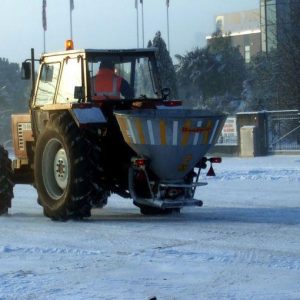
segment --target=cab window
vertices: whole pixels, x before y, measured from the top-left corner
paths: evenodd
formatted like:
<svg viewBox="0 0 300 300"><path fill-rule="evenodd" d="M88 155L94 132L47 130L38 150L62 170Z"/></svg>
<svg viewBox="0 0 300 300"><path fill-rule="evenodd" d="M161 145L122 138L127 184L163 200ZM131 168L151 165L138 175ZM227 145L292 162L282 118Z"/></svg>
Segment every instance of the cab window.
<svg viewBox="0 0 300 300"><path fill-rule="evenodd" d="M40 106L41 105L51 104L54 102L55 92L57 84L60 66L60 64L58 63L51 63L49 64L43 64L42 67L36 95L36 99L35 104Z"/></svg>
<svg viewBox="0 0 300 300"><path fill-rule="evenodd" d="M81 63L81 59L75 58L69 58L64 60L61 78L58 91L56 103L66 103L77 102L78 100L79 99L74 99L74 91L76 86L82 86L82 78Z"/></svg>
<svg viewBox="0 0 300 300"><path fill-rule="evenodd" d="M103 60L109 59L113 62L114 66L114 71L116 75L121 76L125 80L126 80L133 91L134 94L133 98L138 98L142 97L151 98L157 98L157 81L154 73L152 67L152 63L149 57L137 57L134 55L129 55L123 56L113 55L109 56L93 56L89 58L89 63L88 67L91 80L91 95L95 95L95 88L93 79L95 78ZM122 89L121 91L121 97L122 95Z"/></svg>

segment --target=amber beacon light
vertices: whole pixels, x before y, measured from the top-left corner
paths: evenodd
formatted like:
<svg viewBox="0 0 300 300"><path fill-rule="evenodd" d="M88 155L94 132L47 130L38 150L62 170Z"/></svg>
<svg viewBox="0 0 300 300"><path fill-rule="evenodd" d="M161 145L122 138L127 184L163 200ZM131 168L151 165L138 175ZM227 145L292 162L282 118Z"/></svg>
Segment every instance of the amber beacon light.
<svg viewBox="0 0 300 300"><path fill-rule="evenodd" d="M66 40L65 45L65 49L68 50L73 50L74 48L73 40Z"/></svg>

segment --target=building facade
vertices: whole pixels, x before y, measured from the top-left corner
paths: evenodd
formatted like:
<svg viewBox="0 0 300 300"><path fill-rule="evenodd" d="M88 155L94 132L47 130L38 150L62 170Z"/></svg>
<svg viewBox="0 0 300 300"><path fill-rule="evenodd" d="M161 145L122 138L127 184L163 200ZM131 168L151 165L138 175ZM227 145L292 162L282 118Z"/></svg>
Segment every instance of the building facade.
<svg viewBox="0 0 300 300"><path fill-rule="evenodd" d="M299 35L300 25L300 19L299 21L300 13L300 0L260 0L260 15L261 33L261 37L262 51L268 52L281 46L283 46L293 40L296 35Z"/></svg>
<svg viewBox="0 0 300 300"><path fill-rule="evenodd" d="M246 63L250 63L252 57L261 51L261 39L260 16L260 12L258 8L253 10L231 13L216 16L216 31L221 32L224 37L229 36L231 40L232 46L238 46L241 54L244 58ZM208 44L213 37L209 35L206 39Z"/></svg>

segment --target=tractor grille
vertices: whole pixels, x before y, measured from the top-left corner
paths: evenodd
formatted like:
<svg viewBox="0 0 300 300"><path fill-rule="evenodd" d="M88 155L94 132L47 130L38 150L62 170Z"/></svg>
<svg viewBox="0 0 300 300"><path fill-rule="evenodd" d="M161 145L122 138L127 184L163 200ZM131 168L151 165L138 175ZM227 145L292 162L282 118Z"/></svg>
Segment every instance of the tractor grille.
<svg viewBox="0 0 300 300"><path fill-rule="evenodd" d="M18 141L18 146L19 150L25 150L24 132L25 131L31 131L31 123L25 122L27 123L18 123L17 129Z"/></svg>

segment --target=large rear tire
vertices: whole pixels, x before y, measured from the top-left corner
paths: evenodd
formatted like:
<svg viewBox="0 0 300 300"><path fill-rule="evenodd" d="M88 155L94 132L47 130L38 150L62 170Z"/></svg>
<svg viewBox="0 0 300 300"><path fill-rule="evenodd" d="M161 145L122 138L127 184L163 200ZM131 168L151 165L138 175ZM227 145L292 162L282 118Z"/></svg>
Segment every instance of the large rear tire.
<svg viewBox="0 0 300 300"><path fill-rule="evenodd" d="M34 165L35 167L35 183L38 194L38 200L44 209L44 215L54 220L79 219L90 216L91 206L90 193L91 195L90 170L87 158L88 147L85 139L81 136L80 131L67 112L51 118L47 124L45 129L38 138L36 146L36 153Z"/></svg>
<svg viewBox="0 0 300 300"><path fill-rule="evenodd" d="M11 201L13 197L13 187L14 185L12 179L12 172L11 161L8 156L8 152L0 145L0 215L5 214L8 212L8 208L12 207L11 206Z"/></svg>
<svg viewBox="0 0 300 300"><path fill-rule="evenodd" d="M88 157L89 163L91 170L91 192L92 206L95 208L103 208L107 203L108 198L110 194L108 189L105 185L105 175L103 163L103 155L102 151L101 146L97 138L92 138L86 140L89 146L89 153Z"/></svg>

